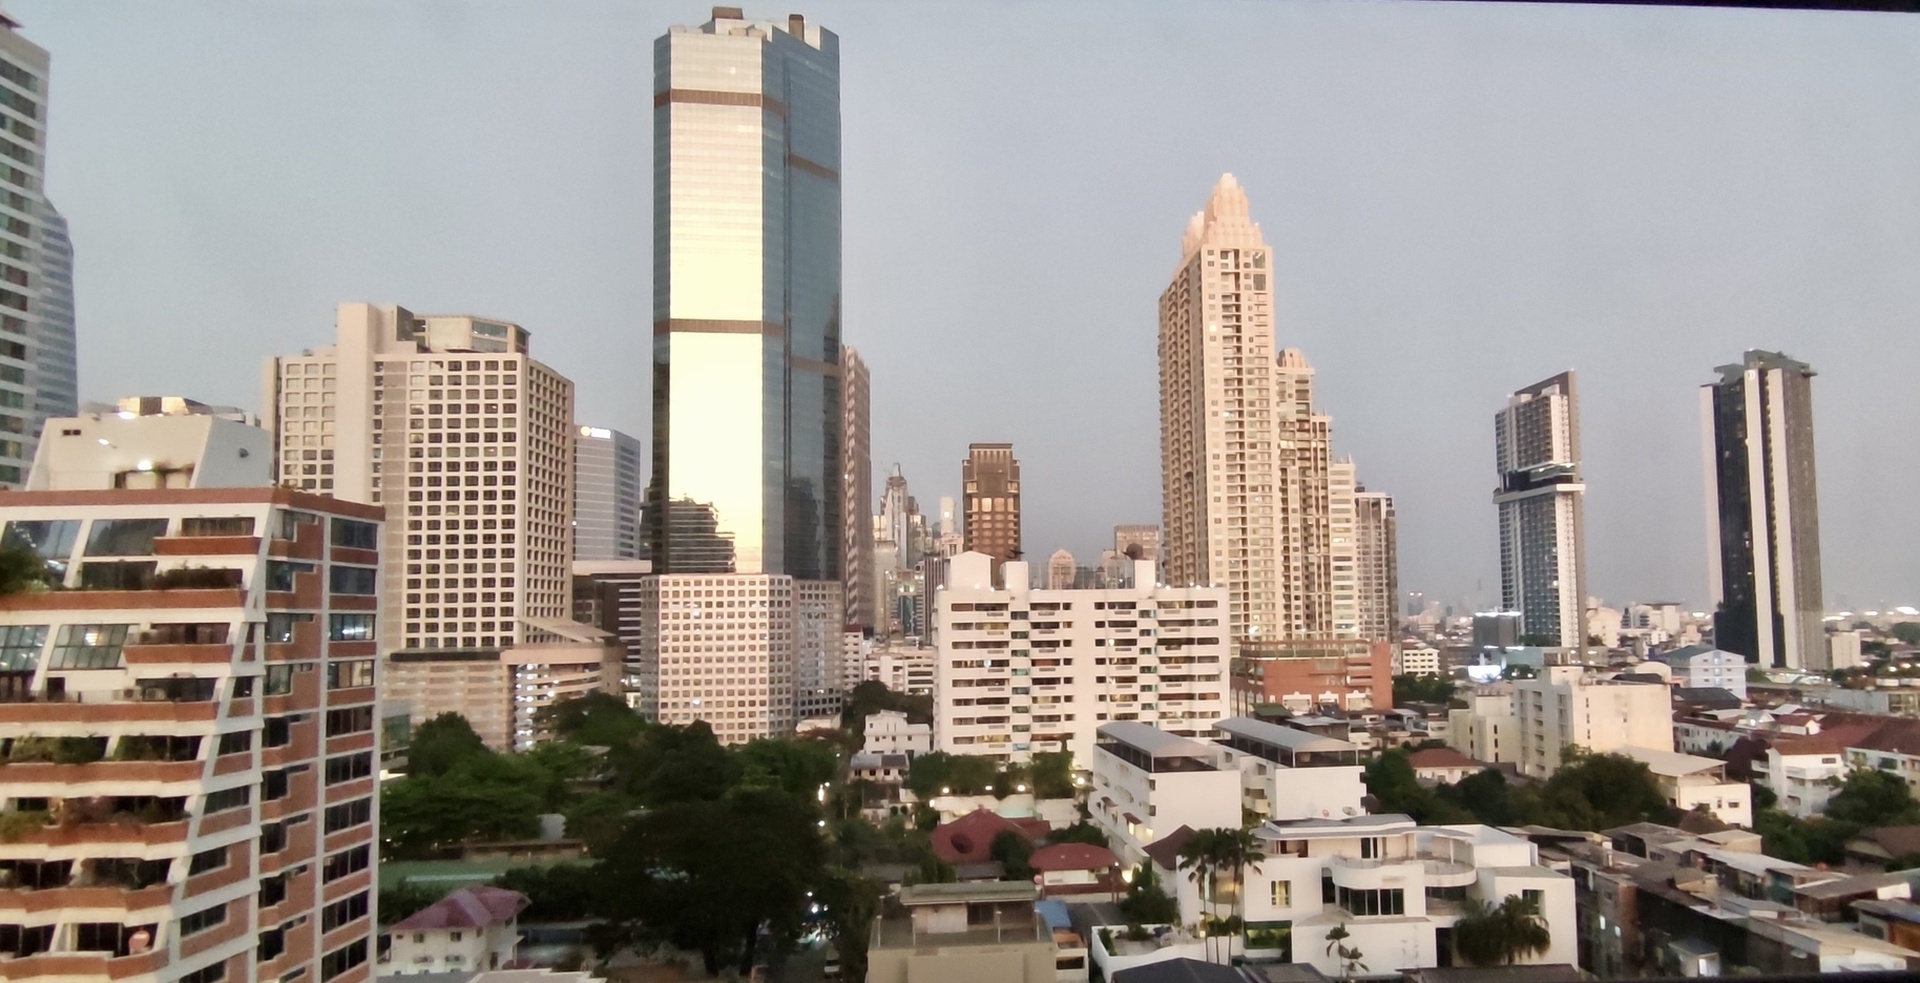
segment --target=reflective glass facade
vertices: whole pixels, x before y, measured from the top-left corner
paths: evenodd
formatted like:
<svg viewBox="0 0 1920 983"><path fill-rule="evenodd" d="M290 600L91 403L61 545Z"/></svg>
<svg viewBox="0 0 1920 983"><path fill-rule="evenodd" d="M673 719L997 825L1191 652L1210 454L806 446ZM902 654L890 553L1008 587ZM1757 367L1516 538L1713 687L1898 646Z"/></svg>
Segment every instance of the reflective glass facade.
<svg viewBox="0 0 1920 983"><path fill-rule="evenodd" d="M842 543L840 326L839 63L837 37L796 17L782 24L718 17L699 28L676 28L656 41L654 101L655 168L653 409L654 463L646 510L648 551L658 573L783 573L804 580L840 580Z"/></svg>

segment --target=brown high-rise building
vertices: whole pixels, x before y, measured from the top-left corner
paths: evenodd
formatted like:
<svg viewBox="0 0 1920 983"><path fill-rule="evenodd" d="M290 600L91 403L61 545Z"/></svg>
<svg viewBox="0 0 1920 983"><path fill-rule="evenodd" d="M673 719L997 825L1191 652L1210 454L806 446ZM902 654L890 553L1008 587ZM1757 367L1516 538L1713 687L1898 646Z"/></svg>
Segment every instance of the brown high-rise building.
<svg viewBox="0 0 1920 983"><path fill-rule="evenodd" d="M1014 458L1011 444L1000 443L970 445L968 458L963 464L964 550L988 554L994 561L994 575L997 582L1004 562L1021 558L1021 528L1019 462Z"/></svg>

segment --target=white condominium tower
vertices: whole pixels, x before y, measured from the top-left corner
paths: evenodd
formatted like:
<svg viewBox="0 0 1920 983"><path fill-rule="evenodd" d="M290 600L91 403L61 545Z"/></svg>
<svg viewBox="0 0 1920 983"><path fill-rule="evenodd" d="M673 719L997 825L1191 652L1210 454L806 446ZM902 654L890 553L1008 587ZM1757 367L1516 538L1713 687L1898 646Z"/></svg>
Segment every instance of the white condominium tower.
<svg viewBox="0 0 1920 983"><path fill-rule="evenodd" d="M1515 392L1495 418L1497 486L1493 498L1498 510L1503 604L1505 610L1520 613L1520 642L1585 650L1584 485L1582 479L1575 374L1570 370Z"/></svg>
<svg viewBox="0 0 1920 983"><path fill-rule="evenodd" d="M1160 300L1160 375L1165 579L1171 585L1214 585L1227 587L1235 655L1264 649L1268 642L1354 637L1353 629L1335 624L1331 547L1332 468L1329 419L1313 410L1311 368L1299 351L1274 345L1271 252L1249 215L1247 197L1231 175L1221 177L1204 211L1193 218L1185 234L1181 264Z"/></svg>

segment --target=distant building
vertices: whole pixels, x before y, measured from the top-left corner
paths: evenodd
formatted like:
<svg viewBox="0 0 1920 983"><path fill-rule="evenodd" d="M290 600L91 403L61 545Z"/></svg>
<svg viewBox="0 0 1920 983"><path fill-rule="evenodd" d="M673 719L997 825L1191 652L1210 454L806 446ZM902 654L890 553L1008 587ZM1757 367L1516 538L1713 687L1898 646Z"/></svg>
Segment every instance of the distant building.
<svg viewBox="0 0 1920 983"><path fill-rule="evenodd" d="M939 751L990 755L1002 761L1023 762L1039 751L1070 751L1083 768L1092 751L1097 728L1106 722L1139 721L1188 736L1204 735L1228 710L1229 661L1224 628L1225 591L1219 588L1155 586L1150 560L1137 560L1133 587L1089 590L1030 589L1028 563L1012 561L1001 570L1004 587L993 587L991 557L970 551L951 560L946 588L938 594L936 740Z"/></svg>
<svg viewBox="0 0 1920 983"><path fill-rule="evenodd" d="M1574 743L1592 753L1607 753L1632 746L1670 753L1673 747L1671 692L1665 684L1612 681L1579 666L1547 666L1536 678L1512 680L1513 714L1517 721L1517 756L1481 759L1516 761L1523 775L1546 779L1561 767L1565 746Z"/></svg>
<svg viewBox="0 0 1920 983"><path fill-rule="evenodd" d="M34 466L24 485L28 490L54 491L122 489L266 487L272 485L272 435L231 408L217 408L179 397L136 397L121 400L116 408L91 408L86 415L51 419L38 444Z"/></svg>
<svg viewBox="0 0 1920 983"><path fill-rule="evenodd" d="M1349 640L1267 642L1245 645L1233 679L1235 712L1248 713L1259 705L1274 704L1299 714L1323 707L1345 711L1384 710L1392 706L1392 658L1394 645L1388 641Z"/></svg>
<svg viewBox="0 0 1920 983"><path fill-rule="evenodd" d="M1122 557L1151 560L1158 564L1160 556L1160 527L1156 525L1135 524L1131 525L1118 525L1114 527L1114 552Z"/></svg>
<svg viewBox="0 0 1920 983"><path fill-rule="evenodd" d="M651 571L650 560L607 560L603 561L576 561L572 566L573 620L602 629L617 641L624 653L622 689L630 707L650 718L657 718L658 681L643 658L642 584Z"/></svg>
<svg viewBox="0 0 1920 983"><path fill-rule="evenodd" d="M1698 689L1711 688L1725 689L1744 701L1747 697L1747 672L1750 665L1743 656L1708 646L1700 645L1684 647L1652 657L1671 668L1675 685Z"/></svg>
<svg viewBox="0 0 1920 983"><path fill-rule="evenodd" d="M923 723L911 723L905 713L896 711L881 711L866 716L863 729L864 739L863 751L872 754L901 754L913 756L930 752L933 748L932 725Z"/></svg>
<svg viewBox="0 0 1920 983"><path fill-rule="evenodd" d="M1727 779L1725 761L1670 751L1627 746L1617 749L1618 753L1646 764L1669 804L1682 813L1701 807L1719 821L1741 827L1752 827L1751 788L1746 782Z"/></svg>
<svg viewBox="0 0 1920 983"><path fill-rule="evenodd" d="M885 630L881 599L883 587L874 577L873 480L871 440L871 374L862 357L852 346L841 346L844 419L842 434L842 462L843 586L846 624Z"/></svg>
<svg viewBox="0 0 1920 983"><path fill-rule="evenodd" d="M869 946L868 983L957 983L964 980L991 980L997 983L1058 983L1085 979L1086 943L1068 931L1063 938L1036 910L1041 890L1031 882L983 882L944 884L918 884L902 887L897 896L902 916L877 919ZM1078 975L1061 967L1078 960Z"/></svg>
<svg viewBox="0 0 1920 983"><path fill-rule="evenodd" d="M996 582L1004 563L1022 559L1020 469L1011 444L976 444L971 445L962 469L964 520L964 551L981 553L991 558Z"/></svg>
<svg viewBox="0 0 1920 983"><path fill-rule="evenodd" d="M1584 560L1584 494L1575 374L1570 370L1515 392L1495 418L1497 487L1494 496L1499 516L1503 606L1521 615L1520 633L1525 644L1549 645L1585 651L1584 612L1587 597Z"/></svg>
<svg viewBox="0 0 1920 983"><path fill-rule="evenodd" d="M0 12L0 75L8 84L4 96L10 141L4 145L10 163L0 167L0 194L10 209L4 229L11 236L0 262L0 382L0 482L0 489L20 486L35 456L34 442L38 421L49 415L36 389L43 377L64 409L66 381L58 377L61 345L72 346L71 338L58 338L63 329L71 331L70 250L64 222L44 199L48 129L49 53L17 32L17 23ZM36 349L51 341L50 360L42 361ZM57 280L64 266L68 268L67 291Z"/></svg>
<svg viewBox="0 0 1920 983"><path fill-rule="evenodd" d="M38 439L48 419L78 416L77 342L73 272L75 259L66 221L50 201L42 200L40 210L41 226L39 315L29 352L31 364L28 379L34 391L34 436Z"/></svg>
<svg viewBox="0 0 1920 983"><path fill-rule="evenodd" d="M643 548L640 534L641 476L641 447L638 440L617 430L581 425L574 434L574 561L633 560L641 557Z"/></svg>
<svg viewBox="0 0 1920 983"><path fill-rule="evenodd" d="M1432 647L1403 643L1395 648L1392 657L1393 675L1426 675L1437 676L1442 674L1442 664L1440 651Z"/></svg>
<svg viewBox="0 0 1920 983"><path fill-rule="evenodd" d="M1701 388L1708 524L1709 598L1714 608L1715 645L1767 667L1827 669L1821 572L1810 366L1779 353L1750 349L1741 363L1719 367L1720 379Z"/></svg>
<svg viewBox="0 0 1920 983"><path fill-rule="evenodd" d="M622 694L625 650L610 633L571 621L554 623L540 634L551 639L496 649L409 650L390 653L387 658L386 685L381 696L408 704L413 729L443 713L456 713L465 718L484 742L496 751L522 751L553 736L542 721L540 711L554 704L595 692Z"/></svg>
<svg viewBox="0 0 1920 983"><path fill-rule="evenodd" d="M1067 590L1077 587L1078 566L1073 555L1064 548L1052 554L1048 562L1048 570L1047 587L1052 590Z"/></svg>
<svg viewBox="0 0 1920 983"><path fill-rule="evenodd" d="M1398 594L1397 523L1393 498L1389 495L1358 488L1353 498L1356 575L1354 581L1357 610L1356 629L1361 637L1370 640L1393 640L1399 638L1399 619L1396 611Z"/></svg>

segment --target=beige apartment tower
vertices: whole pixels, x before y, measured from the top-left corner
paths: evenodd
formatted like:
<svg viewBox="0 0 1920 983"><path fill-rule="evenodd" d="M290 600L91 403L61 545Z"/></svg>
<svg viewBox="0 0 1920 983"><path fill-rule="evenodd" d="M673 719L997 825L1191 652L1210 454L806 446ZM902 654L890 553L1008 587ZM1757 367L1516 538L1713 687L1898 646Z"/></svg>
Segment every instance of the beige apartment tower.
<svg viewBox="0 0 1920 983"><path fill-rule="evenodd" d="M977 443L970 445L969 456L963 463L964 551L983 553L992 558L994 575L997 582L1004 563L1021 558L1020 470L1011 443Z"/></svg>
<svg viewBox="0 0 1920 983"><path fill-rule="evenodd" d="M853 347L841 346L844 424L842 432L842 522L843 532L842 555L845 624L866 627L884 627L881 623L881 591L874 566L873 480L871 442L871 375L864 361Z"/></svg>
<svg viewBox="0 0 1920 983"><path fill-rule="evenodd" d="M1300 351L1275 347L1271 252L1250 216L1246 195L1230 174L1220 179L1204 211L1192 218L1185 235L1181 263L1160 300L1161 433L1164 513L1162 551L1166 581L1174 585L1208 585L1228 587L1231 633L1236 655L1249 655L1287 639L1352 638L1356 632L1336 622L1332 541L1333 467L1329 419L1313 409L1313 371Z"/></svg>
<svg viewBox="0 0 1920 983"><path fill-rule="evenodd" d="M1393 497L1357 487L1353 497L1355 549L1355 583L1357 607L1357 629L1362 638L1377 641L1399 641L1399 628L1397 610L1398 583L1397 562L1397 522Z"/></svg>
<svg viewBox="0 0 1920 983"><path fill-rule="evenodd" d="M598 643L580 641L571 618L571 585L574 427L572 383L529 355L529 333L517 324L465 315L418 315L398 306L346 302L338 308L336 344L268 361L263 424L274 436L275 479L283 486L386 508L381 597L380 651L388 661L390 686L405 689L414 675L441 677L450 662L475 662L491 677L514 672L502 651L528 645L540 651L539 663L599 664ZM524 705L500 699L495 746L518 744L506 732L526 730ZM415 724L444 711L476 712L465 696L418 700L411 707ZM560 655L567 646L585 646L592 651Z"/></svg>

